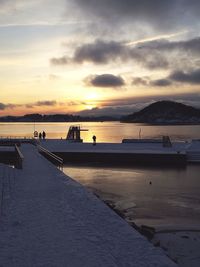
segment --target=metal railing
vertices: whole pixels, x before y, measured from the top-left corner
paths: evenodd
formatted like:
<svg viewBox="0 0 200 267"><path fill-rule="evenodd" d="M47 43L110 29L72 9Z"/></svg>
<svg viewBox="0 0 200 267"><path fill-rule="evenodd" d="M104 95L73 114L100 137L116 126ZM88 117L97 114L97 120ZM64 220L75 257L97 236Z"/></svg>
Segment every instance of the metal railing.
<svg viewBox="0 0 200 267"><path fill-rule="evenodd" d="M29 143L34 145L36 142L37 141L33 138L26 137L5 136L4 137L0 136L0 145L4 146L8 146L15 145L17 143L19 147L21 144L22 143Z"/></svg>
<svg viewBox="0 0 200 267"><path fill-rule="evenodd" d="M3 139L10 139L8 140L12 139L10 140L17 139L21 140L25 140L29 139L27 140L34 138L31 136L8 136L4 135L6 136L0 136L0 140L1 139L5 140Z"/></svg>
<svg viewBox="0 0 200 267"><path fill-rule="evenodd" d="M59 169L63 171L63 159L60 157L51 152L40 145L37 145L38 150L40 153L44 153L47 157L48 159L48 156L50 160L55 161L58 165Z"/></svg>
<svg viewBox="0 0 200 267"><path fill-rule="evenodd" d="M18 169L22 169L23 165L23 163L24 157L19 148L15 143L16 160L16 168Z"/></svg>

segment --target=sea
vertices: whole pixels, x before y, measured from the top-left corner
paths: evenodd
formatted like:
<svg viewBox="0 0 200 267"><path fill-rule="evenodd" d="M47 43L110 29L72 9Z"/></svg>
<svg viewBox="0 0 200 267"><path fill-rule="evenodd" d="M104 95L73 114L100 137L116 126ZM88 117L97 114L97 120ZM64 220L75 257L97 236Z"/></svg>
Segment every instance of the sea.
<svg viewBox="0 0 200 267"><path fill-rule="evenodd" d="M69 176L85 186L103 200L122 212L127 220L135 223L138 225L148 225L154 227L161 227L168 228L172 227L179 228L200 229L200 164L189 164L184 167L168 167L164 168L160 166L137 166L121 168L117 166L108 166L84 164L79 165L67 164L64 168L64 172ZM40 132L45 131L48 139L65 139L70 125L80 125L83 130L81 136L84 142L92 142L92 136L95 135L97 139L97 143L102 142L121 143L123 138L160 138L164 135L168 135L172 141L189 141L193 139L200 139L200 125L175 125L171 126L167 125L163 126L140 124L113 122L84 122L80 123L0 123L0 137L33 137L34 130Z"/></svg>

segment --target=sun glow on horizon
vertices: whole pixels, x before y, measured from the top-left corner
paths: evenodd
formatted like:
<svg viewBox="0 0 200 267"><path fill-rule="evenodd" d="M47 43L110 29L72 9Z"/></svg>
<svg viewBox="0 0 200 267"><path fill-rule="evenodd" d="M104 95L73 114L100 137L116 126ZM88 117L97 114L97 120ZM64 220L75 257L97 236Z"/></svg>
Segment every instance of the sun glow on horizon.
<svg viewBox="0 0 200 267"><path fill-rule="evenodd" d="M83 108L83 109L90 110L91 110L98 107L98 104L100 100L100 94L98 92L94 91L90 92L87 92L84 98L86 103L84 107Z"/></svg>
<svg viewBox="0 0 200 267"><path fill-rule="evenodd" d="M92 110L92 109L96 108L96 105L86 105L86 109L88 110Z"/></svg>
<svg viewBox="0 0 200 267"><path fill-rule="evenodd" d="M95 91L91 91L93 92L87 92L85 96L85 100L98 100L99 98L99 93Z"/></svg>
<svg viewBox="0 0 200 267"><path fill-rule="evenodd" d="M96 114L113 112L120 113L132 112L135 103L148 103L158 99L168 98L192 103L199 106L199 87L200 83L198 78L200 71L198 46L200 42L198 21L196 15L182 19L183 15L172 17L173 25L163 13L164 19L157 15L158 10L164 10L165 4L161 1L151 9L147 0L138 5L138 10L132 2L126 3L121 0L122 9L113 1L100 1L97 14L95 0L88 1L62 0L27 1L23 0L11 1L0 1L0 36L1 40L0 47L1 60L0 65L0 117L9 115L18 116L34 113L47 114ZM108 20L103 15L108 6L119 13L117 31L110 31L116 22L114 17ZM198 3L194 4L195 9L184 1L183 8L192 12L199 9ZM133 15L130 22L124 11L128 6ZM92 10L94 14L88 20L88 13ZM170 24L168 29L163 21ZM169 4L169 9L175 6ZM91 32L91 25L95 26ZM130 31L134 24L134 31ZM99 19L101 11L103 16ZM105 23L101 23L103 18Z"/></svg>

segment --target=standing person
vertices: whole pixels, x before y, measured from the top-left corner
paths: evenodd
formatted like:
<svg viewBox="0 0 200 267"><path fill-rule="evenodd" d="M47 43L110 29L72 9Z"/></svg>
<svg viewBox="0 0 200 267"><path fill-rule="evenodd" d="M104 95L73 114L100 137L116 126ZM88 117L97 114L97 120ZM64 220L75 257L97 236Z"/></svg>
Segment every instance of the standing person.
<svg viewBox="0 0 200 267"><path fill-rule="evenodd" d="M95 135L91 138L93 138L93 145L96 145L96 136Z"/></svg>
<svg viewBox="0 0 200 267"><path fill-rule="evenodd" d="M42 133L40 131L39 135L39 139L42 139Z"/></svg>
<svg viewBox="0 0 200 267"><path fill-rule="evenodd" d="M43 139L47 138L46 137L46 134L44 130L42 134Z"/></svg>

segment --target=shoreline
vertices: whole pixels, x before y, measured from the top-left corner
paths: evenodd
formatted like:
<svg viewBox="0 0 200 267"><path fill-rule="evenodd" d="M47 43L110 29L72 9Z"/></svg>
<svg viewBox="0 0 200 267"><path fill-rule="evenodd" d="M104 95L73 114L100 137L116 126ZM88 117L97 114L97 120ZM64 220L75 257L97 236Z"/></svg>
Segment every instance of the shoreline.
<svg viewBox="0 0 200 267"><path fill-rule="evenodd" d="M142 235L147 238L147 240L155 246L161 248L166 255L173 261L181 267L189 267L191 266L196 267L200 267L200 254L199 250L200 244L200 225L198 230L192 227L185 228L181 227L178 229L171 226L154 227L146 225L140 225L142 226L137 225L134 221L130 221L129 217L126 216L126 212L122 209L116 207L115 202L116 201L106 200L96 192L94 190L93 194L106 204L112 210L123 219L132 227ZM92 188L87 188L90 190Z"/></svg>

